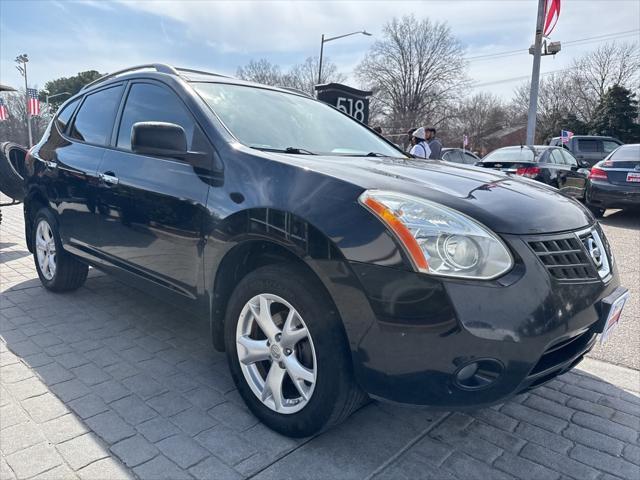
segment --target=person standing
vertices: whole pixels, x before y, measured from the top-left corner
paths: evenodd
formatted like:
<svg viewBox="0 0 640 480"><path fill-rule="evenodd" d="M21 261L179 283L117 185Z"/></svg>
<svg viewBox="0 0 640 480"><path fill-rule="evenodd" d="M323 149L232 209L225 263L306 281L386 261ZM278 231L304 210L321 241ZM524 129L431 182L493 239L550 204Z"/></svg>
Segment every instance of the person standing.
<svg viewBox="0 0 640 480"><path fill-rule="evenodd" d="M426 136L426 140L428 143L431 153L429 157L431 159L441 159L442 149L442 144L440 140L436 136L436 129L433 127L425 128Z"/></svg>
<svg viewBox="0 0 640 480"><path fill-rule="evenodd" d="M412 132L412 144L413 146L410 151L410 154L417 158L429 159L431 154L431 150L426 140L426 135L424 127L420 127Z"/></svg>

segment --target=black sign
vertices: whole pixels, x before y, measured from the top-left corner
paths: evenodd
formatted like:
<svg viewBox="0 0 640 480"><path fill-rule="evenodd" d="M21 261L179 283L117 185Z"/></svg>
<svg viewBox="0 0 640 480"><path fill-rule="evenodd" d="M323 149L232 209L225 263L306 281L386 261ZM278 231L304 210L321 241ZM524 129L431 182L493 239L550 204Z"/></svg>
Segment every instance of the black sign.
<svg viewBox="0 0 640 480"><path fill-rule="evenodd" d="M369 114L369 98L373 92L359 90L345 85L333 83L315 86L319 100L331 105L356 119L364 124L368 124Z"/></svg>

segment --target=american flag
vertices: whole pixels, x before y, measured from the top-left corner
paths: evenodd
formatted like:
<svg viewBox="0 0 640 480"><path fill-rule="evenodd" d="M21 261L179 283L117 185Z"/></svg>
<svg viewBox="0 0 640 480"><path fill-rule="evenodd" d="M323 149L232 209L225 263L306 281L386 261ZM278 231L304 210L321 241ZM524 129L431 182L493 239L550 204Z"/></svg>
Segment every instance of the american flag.
<svg viewBox="0 0 640 480"><path fill-rule="evenodd" d="M3 99L1 97L0 100L0 121L3 121L8 119L8 111Z"/></svg>
<svg viewBox="0 0 640 480"><path fill-rule="evenodd" d="M545 0L545 14L543 34L546 38L550 35L554 29L558 21L560 13L561 4L561 0Z"/></svg>
<svg viewBox="0 0 640 480"><path fill-rule="evenodd" d="M570 140L574 135L574 133L570 131L562 130L561 133L561 139L563 144L565 144L569 142Z"/></svg>
<svg viewBox="0 0 640 480"><path fill-rule="evenodd" d="M27 88L28 104L27 106L29 115L34 116L40 115L40 104L38 98L38 93L37 89Z"/></svg>

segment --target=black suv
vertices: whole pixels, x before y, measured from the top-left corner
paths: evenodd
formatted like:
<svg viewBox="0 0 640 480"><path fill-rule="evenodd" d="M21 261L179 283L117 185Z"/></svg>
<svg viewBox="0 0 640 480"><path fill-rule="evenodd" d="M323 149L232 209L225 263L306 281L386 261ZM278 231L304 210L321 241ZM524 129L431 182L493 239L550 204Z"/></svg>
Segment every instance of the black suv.
<svg viewBox="0 0 640 480"><path fill-rule="evenodd" d="M69 291L82 286L90 264L209 318L214 348L226 351L236 387L254 414L275 430L293 436L308 435L341 421L370 396L401 402L454 408L491 404L541 384L574 366L616 319L626 296L605 237L589 212L578 203L543 185L474 167L411 159L389 142L349 116L303 94L200 72L156 64L114 73L92 83L64 104L41 140L28 154L24 210L27 240L43 285L53 291Z"/></svg>

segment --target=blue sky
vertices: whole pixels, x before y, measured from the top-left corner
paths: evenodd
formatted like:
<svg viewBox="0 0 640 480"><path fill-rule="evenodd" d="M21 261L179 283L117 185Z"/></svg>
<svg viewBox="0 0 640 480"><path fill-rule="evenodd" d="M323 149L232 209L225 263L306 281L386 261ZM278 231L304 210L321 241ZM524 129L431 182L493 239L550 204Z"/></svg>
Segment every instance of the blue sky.
<svg viewBox="0 0 640 480"><path fill-rule="evenodd" d="M327 44L325 52L349 78L349 84L357 84L351 73L391 17L409 14L447 22L466 48L468 57L528 47L532 40L537 2L532 0L366 1L233 1L138 1L0 0L0 82L18 86L23 82L12 61L19 53L29 53L29 86L41 86L48 80L92 69L107 72L140 63L159 62L232 74L251 59L264 57L286 67L318 54L320 34L336 35L366 28L374 37L356 36ZM563 42L619 32L632 32L616 38L626 41L640 41L640 0L563 0L561 18L552 38ZM529 75L532 57L524 54L487 60L474 60L469 63L469 74L481 88L508 97L519 81L495 82ZM544 58L542 70L549 71L566 68L575 57L597 46L599 41L576 45L569 45L555 58Z"/></svg>

